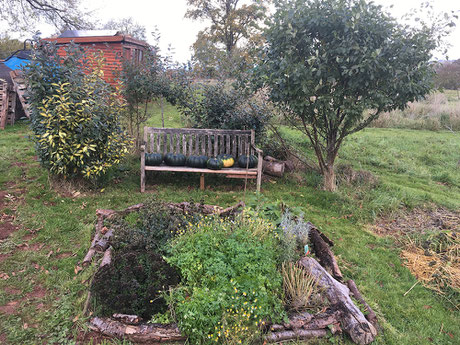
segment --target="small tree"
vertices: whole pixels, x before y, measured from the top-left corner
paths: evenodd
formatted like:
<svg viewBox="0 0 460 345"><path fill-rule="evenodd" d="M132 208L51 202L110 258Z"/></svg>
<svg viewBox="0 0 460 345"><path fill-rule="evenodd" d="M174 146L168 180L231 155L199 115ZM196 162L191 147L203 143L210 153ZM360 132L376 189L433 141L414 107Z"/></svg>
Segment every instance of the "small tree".
<svg viewBox="0 0 460 345"><path fill-rule="evenodd" d="M258 77L258 87L268 87L273 101L284 108L288 121L304 133L312 145L318 161L318 166L324 177L324 189L331 191L336 189L334 166L338 151L345 137L366 127L384 111L405 108L407 103L421 98L432 89L433 68L430 62L431 52L437 45L430 28L417 29L400 25L377 5L361 0L289 0L277 2L277 10L266 34L267 43L262 63L256 70Z"/></svg>
<svg viewBox="0 0 460 345"><path fill-rule="evenodd" d="M141 62L125 59L122 64L122 70L120 74L121 90L123 96L127 103L128 108L125 114L128 124L129 133L136 139L136 145L138 146L140 137L141 125L146 122L149 116L148 107L149 103L154 99L158 97L162 94L162 90L166 83L163 67L161 60L154 49L151 48L144 52L144 56Z"/></svg>

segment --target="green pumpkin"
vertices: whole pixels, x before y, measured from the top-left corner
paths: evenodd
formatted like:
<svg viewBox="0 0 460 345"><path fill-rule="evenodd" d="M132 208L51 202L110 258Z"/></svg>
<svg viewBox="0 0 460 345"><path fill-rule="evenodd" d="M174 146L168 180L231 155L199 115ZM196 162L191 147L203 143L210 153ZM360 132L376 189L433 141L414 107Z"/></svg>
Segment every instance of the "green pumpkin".
<svg viewBox="0 0 460 345"><path fill-rule="evenodd" d="M213 170L219 170L223 168L223 163L222 159L216 158L210 158L207 162L207 168Z"/></svg>
<svg viewBox="0 0 460 345"><path fill-rule="evenodd" d="M175 154L173 153L169 153L165 155L164 160L167 165L172 166L184 166L186 161L186 156L180 153Z"/></svg>
<svg viewBox="0 0 460 345"><path fill-rule="evenodd" d="M186 165L190 167L199 168L206 168L207 166L208 157L206 156L200 155L202 156L190 156L187 158Z"/></svg>
<svg viewBox="0 0 460 345"><path fill-rule="evenodd" d="M258 160L256 156L254 155L246 156L248 155L242 155L238 157L238 166L241 168L247 168L251 169L256 167L258 163Z"/></svg>
<svg viewBox="0 0 460 345"><path fill-rule="evenodd" d="M163 155L160 153L145 153L145 164L148 166L157 166L161 164L163 160Z"/></svg>
<svg viewBox="0 0 460 345"><path fill-rule="evenodd" d="M229 154L221 154L217 156L218 159L222 159L224 168L228 168L233 166L235 162L235 160L233 156Z"/></svg>

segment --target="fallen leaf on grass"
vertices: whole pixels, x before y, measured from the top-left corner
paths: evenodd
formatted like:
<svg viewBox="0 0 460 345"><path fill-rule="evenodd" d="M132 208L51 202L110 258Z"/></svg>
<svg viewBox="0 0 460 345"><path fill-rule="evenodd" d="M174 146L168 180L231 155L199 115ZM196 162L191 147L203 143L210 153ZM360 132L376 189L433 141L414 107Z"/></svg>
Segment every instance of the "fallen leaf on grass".
<svg viewBox="0 0 460 345"><path fill-rule="evenodd" d="M74 270L75 274L78 274L81 270L82 272L82 267L77 265Z"/></svg>
<svg viewBox="0 0 460 345"><path fill-rule="evenodd" d="M4 273L0 273L0 279L6 280L10 278L8 274Z"/></svg>
<svg viewBox="0 0 460 345"><path fill-rule="evenodd" d="M432 307L433 306L425 305L422 307L425 309L431 309Z"/></svg>

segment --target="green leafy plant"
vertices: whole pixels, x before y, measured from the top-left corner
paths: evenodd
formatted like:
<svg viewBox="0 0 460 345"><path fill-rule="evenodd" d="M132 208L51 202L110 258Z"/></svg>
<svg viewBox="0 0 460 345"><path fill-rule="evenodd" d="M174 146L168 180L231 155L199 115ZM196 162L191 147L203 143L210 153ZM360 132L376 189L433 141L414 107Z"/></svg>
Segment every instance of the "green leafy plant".
<svg viewBox="0 0 460 345"><path fill-rule="evenodd" d="M172 250L168 262L178 267L184 280L173 294L176 316L180 327L189 337L193 344L205 344L218 342L236 343L243 340L246 334L257 336L259 328L267 320L280 320L285 315L280 298L282 278L276 268L277 249L275 228L262 220L256 221L251 217L239 216L232 221L209 217L189 227L172 242Z"/></svg>
<svg viewBox="0 0 460 345"><path fill-rule="evenodd" d="M88 179L95 179L105 174L114 166L120 163L127 153L131 141L120 125L119 116L124 110L124 104L116 91L102 79L102 67L104 63L101 54L85 52L79 47L73 44L62 48L67 56L61 58L58 52L58 47L51 43L43 43L34 50L32 62L28 67L25 74L29 84L31 113L31 126L37 154L41 162L52 174L67 177L82 177Z"/></svg>

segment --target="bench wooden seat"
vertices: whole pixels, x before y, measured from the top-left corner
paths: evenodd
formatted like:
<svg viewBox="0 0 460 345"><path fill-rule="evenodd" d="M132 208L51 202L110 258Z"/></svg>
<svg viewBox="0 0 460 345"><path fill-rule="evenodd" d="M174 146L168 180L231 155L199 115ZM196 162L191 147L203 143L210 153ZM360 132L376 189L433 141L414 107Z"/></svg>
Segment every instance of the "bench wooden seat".
<svg viewBox="0 0 460 345"><path fill-rule="evenodd" d="M200 173L200 188L204 190L204 174L208 173L224 175L229 178L240 178L257 179L257 191L260 191L262 172L262 151L255 147L255 134L253 130L232 130L176 128L164 128L144 127L144 145L141 146L141 192L145 192L145 171L163 171L196 173ZM209 157L214 157L220 154L230 154L236 158L240 155L257 154L258 158L258 168L250 169L235 167L218 170L195 168L184 166L170 166L163 164L159 166L145 166L145 153L181 153L187 156L192 155L205 155Z"/></svg>

